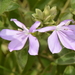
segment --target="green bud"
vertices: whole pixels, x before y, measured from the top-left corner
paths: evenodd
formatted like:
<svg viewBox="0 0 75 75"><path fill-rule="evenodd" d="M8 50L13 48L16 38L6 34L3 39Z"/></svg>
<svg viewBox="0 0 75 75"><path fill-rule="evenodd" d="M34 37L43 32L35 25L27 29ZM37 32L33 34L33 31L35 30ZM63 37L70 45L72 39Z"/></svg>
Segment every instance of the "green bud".
<svg viewBox="0 0 75 75"><path fill-rule="evenodd" d="M44 22L48 22L51 18L51 15L49 15L44 21Z"/></svg>
<svg viewBox="0 0 75 75"><path fill-rule="evenodd" d="M45 6L45 7L43 12L45 16L46 16L50 15L50 6Z"/></svg>
<svg viewBox="0 0 75 75"><path fill-rule="evenodd" d="M45 6L43 13L40 9L36 9L36 13L31 15L34 17L32 18L36 21L40 21L43 25L47 25L46 24L48 25L53 24L55 23L53 19L54 19L57 13L56 7L52 7L50 10L50 6Z"/></svg>
<svg viewBox="0 0 75 75"><path fill-rule="evenodd" d="M53 18L55 17L57 13L56 6L55 6L51 8L50 13Z"/></svg>
<svg viewBox="0 0 75 75"><path fill-rule="evenodd" d="M36 15L38 15L38 18L42 20L43 20L43 13L40 9L36 9Z"/></svg>
<svg viewBox="0 0 75 75"><path fill-rule="evenodd" d="M31 15L35 18L38 18L38 15L37 14L33 14Z"/></svg>
<svg viewBox="0 0 75 75"><path fill-rule="evenodd" d="M44 24L48 25L52 25L57 23L53 20L48 21L50 22L45 22Z"/></svg>

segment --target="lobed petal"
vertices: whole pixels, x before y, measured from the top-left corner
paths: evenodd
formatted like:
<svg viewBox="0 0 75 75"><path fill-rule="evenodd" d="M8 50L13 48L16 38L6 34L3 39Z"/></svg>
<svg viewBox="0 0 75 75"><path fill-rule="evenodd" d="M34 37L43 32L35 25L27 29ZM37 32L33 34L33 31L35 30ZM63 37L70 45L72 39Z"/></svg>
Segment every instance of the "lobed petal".
<svg viewBox="0 0 75 75"><path fill-rule="evenodd" d="M68 27L75 33L75 25L69 25Z"/></svg>
<svg viewBox="0 0 75 75"><path fill-rule="evenodd" d="M14 39L9 43L8 47L10 52L14 51L15 50L19 50L23 48L26 42L28 37L23 38L25 39L19 38Z"/></svg>
<svg viewBox="0 0 75 75"><path fill-rule="evenodd" d="M58 26L69 25L70 22L74 22L74 21L70 19L66 19L68 20L65 20L61 22L60 23Z"/></svg>
<svg viewBox="0 0 75 75"><path fill-rule="evenodd" d="M36 28L42 23L38 21L37 21L30 27L29 31L31 32L35 32Z"/></svg>
<svg viewBox="0 0 75 75"><path fill-rule="evenodd" d="M64 33L62 31L58 31L57 33L61 42L63 46L69 49L75 50L75 40L74 40L69 37Z"/></svg>
<svg viewBox="0 0 75 75"><path fill-rule="evenodd" d="M6 40L13 40L16 36L19 32L20 33L19 31L7 29L3 29L0 33L0 37Z"/></svg>
<svg viewBox="0 0 75 75"><path fill-rule="evenodd" d="M12 21L19 27L23 29L28 30L25 25L16 19L11 19L11 21Z"/></svg>
<svg viewBox="0 0 75 75"><path fill-rule="evenodd" d="M58 37L56 31L54 31L48 38L48 44L49 48L52 53L59 53L61 51L62 47L58 39Z"/></svg>
<svg viewBox="0 0 75 75"><path fill-rule="evenodd" d="M28 51L30 55L38 55L39 48L39 44L38 39L30 34L29 37L29 50Z"/></svg>
<svg viewBox="0 0 75 75"><path fill-rule="evenodd" d="M41 32L45 32L53 30L55 30L56 26L49 26L47 27L41 28L36 30L36 31Z"/></svg>
<svg viewBox="0 0 75 75"><path fill-rule="evenodd" d="M67 39L69 36L69 39L74 41L75 39L75 34L74 30L73 30L68 26L65 26L61 28L65 28L64 29L60 31L62 32L66 35Z"/></svg>

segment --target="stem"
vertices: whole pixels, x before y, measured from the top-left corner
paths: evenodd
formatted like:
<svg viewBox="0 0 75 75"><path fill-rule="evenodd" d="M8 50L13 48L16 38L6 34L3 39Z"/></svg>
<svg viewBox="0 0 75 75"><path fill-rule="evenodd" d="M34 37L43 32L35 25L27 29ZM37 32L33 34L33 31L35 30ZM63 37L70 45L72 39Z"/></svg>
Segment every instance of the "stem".
<svg viewBox="0 0 75 75"><path fill-rule="evenodd" d="M60 19L59 19L62 13L64 13L64 12L68 6L70 2L70 0L67 0L63 8L60 13L59 17L57 21L57 25L60 21Z"/></svg>
<svg viewBox="0 0 75 75"><path fill-rule="evenodd" d="M37 5L40 1L41 0L38 0L35 4L33 8L32 7L32 11Z"/></svg>
<svg viewBox="0 0 75 75"><path fill-rule="evenodd" d="M48 4L50 7L52 5L55 0L51 0Z"/></svg>
<svg viewBox="0 0 75 75"><path fill-rule="evenodd" d="M62 10L61 9L61 13L65 13L64 12L68 6L70 2L70 0L67 0Z"/></svg>
<svg viewBox="0 0 75 75"><path fill-rule="evenodd" d="M38 56L37 56L40 63L43 69L44 68L45 68L42 62L41 61L39 54Z"/></svg>
<svg viewBox="0 0 75 75"><path fill-rule="evenodd" d="M40 55L40 57L42 57L48 60L53 62L55 59L51 56Z"/></svg>

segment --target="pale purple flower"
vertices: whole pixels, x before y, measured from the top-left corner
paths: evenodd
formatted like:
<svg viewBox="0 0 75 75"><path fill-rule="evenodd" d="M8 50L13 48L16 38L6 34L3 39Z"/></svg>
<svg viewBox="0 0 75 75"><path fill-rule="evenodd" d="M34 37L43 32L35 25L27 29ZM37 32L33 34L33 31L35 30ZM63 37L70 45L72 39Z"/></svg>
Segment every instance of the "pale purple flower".
<svg viewBox="0 0 75 75"><path fill-rule="evenodd" d="M44 27L44 28L39 29L37 31L39 31L39 32L47 32L47 31L51 31L52 29L53 33L48 37L48 46L49 46L49 48L52 53L59 53L62 50L62 45L65 47L69 49L75 50L75 25L69 25L70 22L75 22L71 20L65 20L61 22L59 25L56 26L48 26L48 27ZM63 44L61 45L61 44ZM54 31L53 30L54 30Z"/></svg>
<svg viewBox="0 0 75 75"><path fill-rule="evenodd" d="M30 55L38 55L39 45L38 39L30 34L33 33L34 33L36 29L40 24L40 23L41 22L37 21L33 24L29 30L28 30L24 24L20 22L16 19L11 19L11 21L13 21L16 25L22 29L21 31L20 29L18 30L4 29L0 32L0 36L4 39L11 41L8 46L10 52L14 50L19 50L23 48L28 38L29 42L29 50L28 51Z"/></svg>

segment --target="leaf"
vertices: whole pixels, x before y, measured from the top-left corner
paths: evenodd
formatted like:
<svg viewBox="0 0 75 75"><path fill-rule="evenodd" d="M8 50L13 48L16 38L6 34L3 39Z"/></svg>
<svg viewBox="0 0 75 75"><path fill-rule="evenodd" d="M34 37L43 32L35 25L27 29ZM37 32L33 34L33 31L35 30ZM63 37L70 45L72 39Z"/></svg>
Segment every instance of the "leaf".
<svg viewBox="0 0 75 75"><path fill-rule="evenodd" d="M35 60L35 56L30 56L29 54L28 59L26 66L25 66L21 75L26 75L26 74L30 68L32 68L33 63L34 65Z"/></svg>
<svg viewBox="0 0 75 75"><path fill-rule="evenodd" d="M75 75L75 68L72 66L67 66L63 74L64 75Z"/></svg>
<svg viewBox="0 0 75 75"><path fill-rule="evenodd" d="M13 10L17 8L18 8L18 4L11 0L1 0L0 3L0 14L4 13L4 12Z"/></svg>
<svg viewBox="0 0 75 75"><path fill-rule="evenodd" d="M14 2L12 2L8 8L7 7L6 11L11 11L17 9L19 6L20 5Z"/></svg>
<svg viewBox="0 0 75 75"><path fill-rule="evenodd" d="M62 56L55 61L56 64L62 65L75 64L75 52L70 52Z"/></svg>
<svg viewBox="0 0 75 75"><path fill-rule="evenodd" d="M44 7L50 0L27 0L29 4L31 10L35 10L33 9L38 8L43 9Z"/></svg>
<svg viewBox="0 0 75 75"><path fill-rule="evenodd" d="M59 7L57 8L61 10L64 6L67 0L53 0L53 2L49 5Z"/></svg>
<svg viewBox="0 0 75 75"><path fill-rule="evenodd" d="M71 0L71 5L74 4L75 4L75 0Z"/></svg>
<svg viewBox="0 0 75 75"><path fill-rule="evenodd" d="M17 72L13 72L13 71L4 67L0 65L0 69L4 69L3 70L14 74L19 75Z"/></svg>
<svg viewBox="0 0 75 75"><path fill-rule="evenodd" d="M66 19L72 19L73 17L73 15L69 12L68 11L66 12L62 14L61 15L60 21L61 20L62 21Z"/></svg>
<svg viewBox="0 0 75 75"><path fill-rule="evenodd" d="M21 51L17 51L16 54L17 60L19 64L21 67L22 68L24 68L27 63L28 59L28 52L25 50L19 50Z"/></svg>
<svg viewBox="0 0 75 75"><path fill-rule="evenodd" d="M56 64L54 63L52 63L46 66L46 67L40 75L56 75Z"/></svg>

